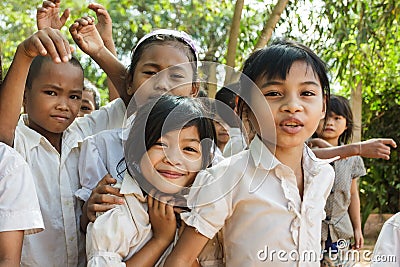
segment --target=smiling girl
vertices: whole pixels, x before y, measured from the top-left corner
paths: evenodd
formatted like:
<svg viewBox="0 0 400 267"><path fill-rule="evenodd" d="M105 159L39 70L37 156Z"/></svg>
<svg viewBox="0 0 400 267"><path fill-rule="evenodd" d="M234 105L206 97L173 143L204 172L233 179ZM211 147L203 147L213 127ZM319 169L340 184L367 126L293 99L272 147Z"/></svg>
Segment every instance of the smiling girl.
<svg viewBox="0 0 400 267"><path fill-rule="evenodd" d="M211 119L209 119L198 99L176 96L164 95L157 99L152 99L139 109L125 145L125 163L127 167L121 187L120 193L124 196L125 204L117 206L99 216L94 223L89 223L87 230L87 244L88 266L125 266L125 261L128 266L160 266L169 252L181 224L179 214L180 210L186 206L185 195L193 182L199 170L203 169L210 164L215 133Z"/></svg>

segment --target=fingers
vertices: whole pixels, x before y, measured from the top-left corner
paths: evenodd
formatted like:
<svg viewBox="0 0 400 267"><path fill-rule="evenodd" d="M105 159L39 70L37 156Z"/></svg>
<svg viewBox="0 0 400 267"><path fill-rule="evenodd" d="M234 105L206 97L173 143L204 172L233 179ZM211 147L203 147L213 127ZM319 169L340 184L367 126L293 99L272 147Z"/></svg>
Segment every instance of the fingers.
<svg viewBox="0 0 400 267"><path fill-rule="evenodd" d="M109 174L107 174L98 182L97 186L102 185L109 185L114 184L118 181Z"/></svg>
<svg viewBox="0 0 400 267"><path fill-rule="evenodd" d="M69 17L70 13L70 9L66 8L68 9L64 10L64 11L61 17L60 16L60 21L62 25L65 25L66 22Z"/></svg>
<svg viewBox="0 0 400 267"><path fill-rule="evenodd" d="M393 139L387 138L388 139L384 138L386 139L381 139L383 144L390 146L393 148L397 148L397 144L396 143Z"/></svg>
<svg viewBox="0 0 400 267"><path fill-rule="evenodd" d="M67 62L72 57L70 47L68 42L59 30L51 29L51 28L47 28L39 31L23 42L23 46L26 54L31 57L38 55L42 55L43 56L48 55L52 58L54 62L58 63L64 61L62 62Z"/></svg>
<svg viewBox="0 0 400 267"><path fill-rule="evenodd" d="M43 1L42 7L41 8L43 9L52 8L56 7L56 3L54 2L58 2L58 5L60 1Z"/></svg>

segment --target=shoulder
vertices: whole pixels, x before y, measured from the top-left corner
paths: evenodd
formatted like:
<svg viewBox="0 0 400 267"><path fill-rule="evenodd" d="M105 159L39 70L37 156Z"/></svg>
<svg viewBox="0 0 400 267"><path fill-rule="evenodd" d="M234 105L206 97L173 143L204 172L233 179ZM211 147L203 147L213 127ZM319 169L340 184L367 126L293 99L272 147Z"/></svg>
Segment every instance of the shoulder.
<svg viewBox="0 0 400 267"><path fill-rule="evenodd" d="M0 179L5 176L12 174L17 170L20 170L21 167L25 168L29 168L26 162L20 154L15 150L7 145L3 143L0 143Z"/></svg>

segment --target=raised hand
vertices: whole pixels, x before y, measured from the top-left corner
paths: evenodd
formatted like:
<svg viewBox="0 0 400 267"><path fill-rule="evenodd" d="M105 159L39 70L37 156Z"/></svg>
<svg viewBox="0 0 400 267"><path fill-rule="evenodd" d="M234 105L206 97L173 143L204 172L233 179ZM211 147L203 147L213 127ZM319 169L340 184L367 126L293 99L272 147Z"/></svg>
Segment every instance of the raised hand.
<svg viewBox="0 0 400 267"><path fill-rule="evenodd" d="M94 3L90 3L88 7L89 9L93 10L96 14L98 22L96 25L96 27L102 39L106 46L109 44L115 44L113 43L112 30L112 20L109 14L105 8L105 7L100 4Z"/></svg>
<svg viewBox="0 0 400 267"><path fill-rule="evenodd" d="M79 19L75 20L75 22L70 26L69 30L71 35L75 42L81 49L83 51L87 54L93 58L98 54L99 54L102 49L104 49L104 44L94 23L95 21L93 17L89 16L87 17L83 17Z"/></svg>
<svg viewBox="0 0 400 267"><path fill-rule="evenodd" d="M63 61L64 62L68 62L71 57L71 47L66 39L59 30L54 29L50 28L46 28L39 31L32 35L21 43L20 45L23 50L24 55L28 57L33 58L39 55L45 56L50 55L54 62L58 63Z"/></svg>
<svg viewBox="0 0 400 267"><path fill-rule="evenodd" d="M37 18L37 26L39 30L49 27L50 28L56 29L60 30L65 24L70 14L70 10L66 8L61 16L59 16L60 8L60 0L52 0L50 1L44 1L42 5L42 6L37 9L36 20Z"/></svg>

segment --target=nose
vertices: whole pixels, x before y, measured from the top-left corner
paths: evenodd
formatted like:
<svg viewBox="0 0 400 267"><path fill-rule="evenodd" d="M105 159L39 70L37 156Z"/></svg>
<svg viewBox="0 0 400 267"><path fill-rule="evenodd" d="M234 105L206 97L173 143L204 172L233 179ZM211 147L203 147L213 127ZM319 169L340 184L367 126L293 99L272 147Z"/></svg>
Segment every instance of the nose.
<svg viewBox="0 0 400 267"><path fill-rule="evenodd" d="M155 82L154 87L156 91L160 91L165 92L169 90L170 86L170 82L169 80L167 71L162 71L158 73L154 76Z"/></svg>
<svg viewBox="0 0 400 267"><path fill-rule="evenodd" d="M182 157L184 157L181 153L180 149L173 147L166 147L168 148L164 148L164 160L168 163L174 166L183 164L182 163Z"/></svg>
<svg viewBox="0 0 400 267"><path fill-rule="evenodd" d="M58 102L57 103L56 109L58 110L65 111L69 110L68 101L67 99L63 98L59 98Z"/></svg>
<svg viewBox="0 0 400 267"><path fill-rule="evenodd" d="M327 117L326 121L326 125L333 125L333 121L334 121L332 117L328 116L330 117Z"/></svg>
<svg viewBox="0 0 400 267"><path fill-rule="evenodd" d="M304 109L300 101L297 97L293 96L288 96L286 99L285 103L281 106L281 111L284 112L294 113L303 111Z"/></svg>

